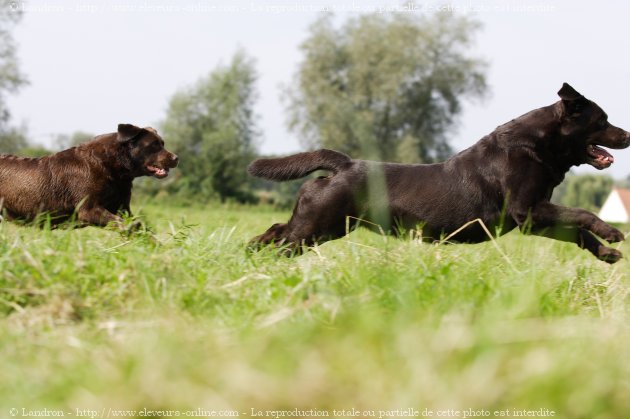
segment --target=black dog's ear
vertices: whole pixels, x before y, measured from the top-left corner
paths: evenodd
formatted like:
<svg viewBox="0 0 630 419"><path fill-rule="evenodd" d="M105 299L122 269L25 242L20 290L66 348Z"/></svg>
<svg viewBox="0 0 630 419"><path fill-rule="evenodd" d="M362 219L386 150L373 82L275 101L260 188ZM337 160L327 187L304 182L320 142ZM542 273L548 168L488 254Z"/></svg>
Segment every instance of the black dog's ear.
<svg viewBox="0 0 630 419"><path fill-rule="evenodd" d="M142 132L142 128L129 124L118 124L118 142L124 142L129 141L136 137Z"/></svg>
<svg viewBox="0 0 630 419"><path fill-rule="evenodd" d="M567 114L576 116L580 114L586 103L586 98L567 83L565 82L562 87L558 92L558 95L562 100L566 113Z"/></svg>
<svg viewBox="0 0 630 419"><path fill-rule="evenodd" d="M580 99L584 99L584 96L578 92L571 86L568 83L564 82L562 88L558 91L558 95L562 100L567 101L571 101Z"/></svg>

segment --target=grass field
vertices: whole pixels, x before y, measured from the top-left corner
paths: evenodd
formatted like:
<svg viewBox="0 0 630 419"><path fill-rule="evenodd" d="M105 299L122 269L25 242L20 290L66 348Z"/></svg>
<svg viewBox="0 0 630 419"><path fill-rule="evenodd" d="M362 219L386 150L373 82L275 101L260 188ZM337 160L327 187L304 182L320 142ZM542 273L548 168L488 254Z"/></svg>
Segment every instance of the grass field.
<svg viewBox="0 0 630 419"><path fill-rule="evenodd" d="M0 418L61 415L68 417L251 417L258 414L270 417L499 417L624 418L630 414L630 314L630 269L626 259L610 267L573 245L511 233L497 241L476 245L434 245L358 231L296 259L277 258L269 252L247 256L243 243L288 214L261 208L228 207L182 208L146 205L140 210L156 234L125 237L115 232L93 228L51 231L0 222Z"/></svg>

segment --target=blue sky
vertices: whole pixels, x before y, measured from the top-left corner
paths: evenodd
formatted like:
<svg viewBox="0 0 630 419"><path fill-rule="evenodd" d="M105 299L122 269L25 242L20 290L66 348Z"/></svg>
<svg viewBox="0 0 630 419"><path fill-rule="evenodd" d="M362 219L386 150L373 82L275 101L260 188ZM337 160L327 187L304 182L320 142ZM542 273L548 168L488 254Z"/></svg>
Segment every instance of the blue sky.
<svg viewBox="0 0 630 419"><path fill-rule="evenodd" d="M403 1L376 0L242 1L217 0L147 1L140 0L70 1L16 0L9 6L26 10L24 18L14 33L19 49L20 65L32 83L9 100L15 122L27 124L32 137L42 144L49 144L54 135L82 130L97 134L113 131L119 122L128 122L140 125L156 125L164 117L169 97L179 88L189 85L221 63L227 63L237 49L242 48L255 58L259 74L257 110L263 135L259 148L264 153L289 153L301 149L296 135L287 131L281 88L289 84L301 58L299 46L307 35L308 26L325 10L335 10L338 21L372 10L386 12L404 5ZM630 2L617 1L491 0L464 0L460 1L416 1L416 13L432 13L440 5L471 15L483 23L474 53L490 62L488 77L491 93L483 102L466 103L457 132L452 135L452 144L459 150L469 146L499 125L530 110L556 101L558 90L565 80L606 110L613 124L630 130L630 111L626 98L630 96L630 37L628 33ZM612 152L617 161L607 172L618 179L630 175L630 149ZM580 173L596 173L596 169L582 166Z"/></svg>

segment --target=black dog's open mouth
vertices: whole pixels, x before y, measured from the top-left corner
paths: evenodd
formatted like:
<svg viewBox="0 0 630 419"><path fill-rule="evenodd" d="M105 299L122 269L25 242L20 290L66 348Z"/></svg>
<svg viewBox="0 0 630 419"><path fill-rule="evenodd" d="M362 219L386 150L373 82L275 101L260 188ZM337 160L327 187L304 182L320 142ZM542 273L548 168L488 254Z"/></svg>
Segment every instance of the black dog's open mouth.
<svg viewBox="0 0 630 419"><path fill-rule="evenodd" d="M594 167L601 170L610 166L614 161L614 157L604 149L598 146L593 144L589 144L586 149L588 156L588 163Z"/></svg>
<svg viewBox="0 0 630 419"><path fill-rule="evenodd" d="M147 170L151 173L151 176L153 176L159 179L160 179L164 178L168 176L169 170L168 168L161 168L156 166L148 165L146 166Z"/></svg>

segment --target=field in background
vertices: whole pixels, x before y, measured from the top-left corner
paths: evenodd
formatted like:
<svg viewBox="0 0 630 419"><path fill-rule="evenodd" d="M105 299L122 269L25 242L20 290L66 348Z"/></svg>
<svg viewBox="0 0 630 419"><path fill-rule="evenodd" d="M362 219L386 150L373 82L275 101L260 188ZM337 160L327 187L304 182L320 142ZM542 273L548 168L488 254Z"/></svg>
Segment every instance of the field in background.
<svg viewBox="0 0 630 419"><path fill-rule="evenodd" d="M419 417L513 417L529 412L564 418L622 418L630 411L629 313L630 271L626 259L611 267L569 244L511 233L495 242L476 245L432 245L360 231L295 259L278 258L266 251L248 257L243 246L247 240L288 215L260 208L175 208L147 205L141 211L157 235L126 238L115 232L92 228L50 231L0 222L0 418L22 417L27 413L65 412L66 417L162 416L200 417L265 414L277 417L305 414L349 417L352 412L389 418L418 413ZM629 245L621 248L630 256Z"/></svg>

